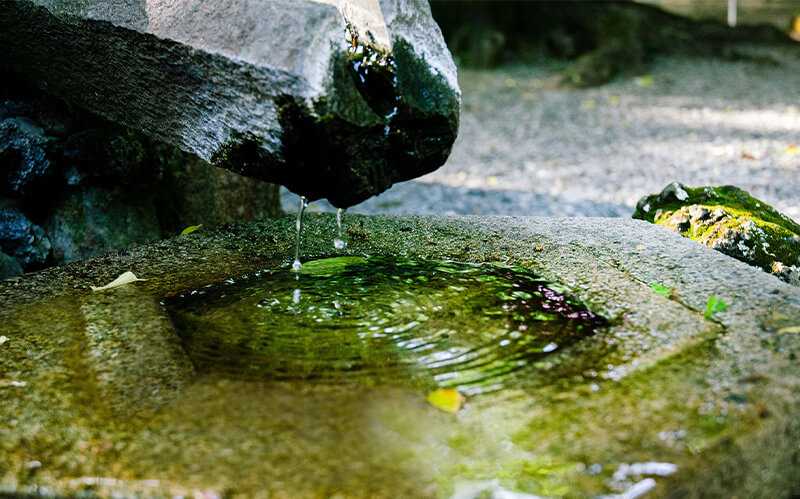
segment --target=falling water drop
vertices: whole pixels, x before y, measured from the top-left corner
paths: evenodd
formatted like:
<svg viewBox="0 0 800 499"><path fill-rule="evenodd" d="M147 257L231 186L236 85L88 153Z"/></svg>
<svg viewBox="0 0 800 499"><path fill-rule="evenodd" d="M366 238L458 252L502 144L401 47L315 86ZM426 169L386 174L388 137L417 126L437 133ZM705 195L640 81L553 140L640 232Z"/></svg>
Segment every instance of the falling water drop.
<svg viewBox="0 0 800 499"><path fill-rule="evenodd" d="M301 242L302 221L305 210L308 204L307 198L303 196L300 196L300 203L297 215L296 224L295 258L291 268L296 272L300 271L301 263L299 259L300 246Z"/></svg>
<svg viewBox="0 0 800 499"><path fill-rule="evenodd" d="M333 243L335 248L341 250L346 247L346 243L343 239L342 221L342 217L344 212L344 208L339 208L337 212L337 220L338 234L336 238L334 239Z"/></svg>

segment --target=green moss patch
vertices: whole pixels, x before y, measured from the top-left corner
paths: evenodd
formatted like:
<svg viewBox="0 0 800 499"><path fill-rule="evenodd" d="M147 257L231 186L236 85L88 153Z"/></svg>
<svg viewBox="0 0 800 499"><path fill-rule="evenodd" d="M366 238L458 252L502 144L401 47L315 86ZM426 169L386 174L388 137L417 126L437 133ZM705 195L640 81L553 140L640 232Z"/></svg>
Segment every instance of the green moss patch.
<svg viewBox="0 0 800 499"><path fill-rule="evenodd" d="M800 265L800 225L763 202L734 186L690 188L678 183L671 183L660 193L642 198L637 205L633 218L642 219L665 227L680 234L775 275L788 282L800 285L798 269Z"/></svg>

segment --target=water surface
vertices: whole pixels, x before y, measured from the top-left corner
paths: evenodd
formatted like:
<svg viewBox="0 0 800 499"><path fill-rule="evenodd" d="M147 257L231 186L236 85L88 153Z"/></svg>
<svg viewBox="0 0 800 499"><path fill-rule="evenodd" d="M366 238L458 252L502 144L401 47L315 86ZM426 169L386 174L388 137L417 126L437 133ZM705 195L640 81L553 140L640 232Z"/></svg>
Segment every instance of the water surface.
<svg viewBox="0 0 800 499"><path fill-rule="evenodd" d="M454 387L468 394L503 388L520 370L596 332L605 321L557 291L551 285L525 268L445 261L380 258L341 257L307 262L298 274L290 269L270 270L213 285L166 301L186 350L199 372L211 372L237 379L308 380L316 382L353 383L366 385L391 384L419 388Z"/></svg>

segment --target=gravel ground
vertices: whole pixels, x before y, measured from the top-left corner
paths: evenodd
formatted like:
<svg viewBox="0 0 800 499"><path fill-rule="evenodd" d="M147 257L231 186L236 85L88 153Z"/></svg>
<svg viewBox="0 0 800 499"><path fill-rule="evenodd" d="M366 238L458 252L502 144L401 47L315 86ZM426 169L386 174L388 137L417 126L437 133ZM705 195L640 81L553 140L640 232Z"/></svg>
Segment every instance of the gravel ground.
<svg viewBox="0 0 800 499"><path fill-rule="evenodd" d="M551 90L546 85L560 67L553 64L507 66L493 70L460 70L459 77L463 98L460 133L448 162L436 172L398 186L347 211L357 213L455 214L630 217L640 197L657 192L673 180L692 186L734 184L798 221L800 218L800 60L774 51L769 54L780 65L750 60L726 61L717 59L664 57L654 60L646 75L620 77L608 85L588 90ZM287 211L296 211L297 197L284 189L281 202ZM334 208L322 200L311 204L310 211L330 211Z"/></svg>

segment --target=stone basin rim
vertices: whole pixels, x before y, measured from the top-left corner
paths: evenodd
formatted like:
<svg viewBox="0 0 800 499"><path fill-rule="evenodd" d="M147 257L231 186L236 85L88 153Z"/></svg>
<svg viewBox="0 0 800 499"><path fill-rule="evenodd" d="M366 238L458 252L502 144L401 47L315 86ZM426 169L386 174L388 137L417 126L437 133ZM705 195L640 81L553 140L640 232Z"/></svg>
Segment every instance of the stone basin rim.
<svg viewBox="0 0 800 499"><path fill-rule="evenodd" d="M799 370L788 352L800 350L800 335L778 334L768 320L775 309L785 317L779 320L800 325L800 290L762 272L652 224L635 220L502 217L347 216L344 225L350 232L346 254L365 255L390 254L480 262L502 262L510 258L548 279L565 286L594 311L619 318L609 335L634 351L606 373L600 393L626 390L626 381L644 378L649 370L666 374L676 361L691 367L672 375L677 379L704 380L711 388L725 390L712 379L718 375L766 380L759 388L772 413L742 433L729 437L734 445L722 442L696 455L683 455L677 463L680 471L674 478L658 478L661 493L677 496L710 490L726 492L791 492L800 481L800 470L787 465L791 457L788 448L800 442ZM22 316L38 307L65 300L83 311L85 321L98 323L127 313L109 305L127 303L157 312L159 298L276 265L287 265L293 257L294 219L288 217L273 221L231 224L32 274L0 283L0 319L11 326L6 334L12 342L29 331L14 329ZM308 216L301 259L334 255L335 216L331 215ZM89 292L88 285L104 285L127 270L146 280L103 292ZM728 308L707 321L701 313L711 293L727 301ZM578 399L562 399L563 414L580 414L583 403L592 403L591 395ZM626 463L637 459L626 444L603 438L604 445L614 449ZM676 301L656 294L648 285L655 282L676 288ZM648 412L666 402L656 398L651 407L649 400L631 402L630 410ZM713 356L695 365L685 359L713 347ZM784 472L765 485L761 469L780 469ZM618 416L612 407L595 401L594 409ZM711 389L686 384L703 396L716 397ZM556 388L542 387L537 397L557 396ZM588 441L596 430L605 436L606 428L586 429ZM163 327L165 319L155 319L146 327ZM632 348L645 343L653 346L646 352ZM570 369L569 358L559 369ZM656 390L662 381L652 380ZM123 395L128 388L120 384Z"/></svg>
<svg viewBox="0 0 800 499"><path fill-rule="evenodd" d="M756 269L671 233L660 227L639 220L595 218L493 216L469 216L345 215L345 227L348 246L343 252L330 247L335 233L335 215L331 214L306 215L301 250L301 261L338 256L405 256L446 259L471 263L502 263L511 256L514 262L541 272L551 259L548 255L561 248L595 248L598 244L623 248L642 259L667 260L671 249L680 250L674 259L679 259L686 253L694 253L691 258L704 258L711 264L687 269L705 272L707 281L725 280L732 269L737 276L748 274L747 278L771 294L795 295L791 287ZM293 257L294 215L288 215L281 219L258 222L235 222L129 249L125 249L28 274L0 282L0 303L11 305L15 302L44 299L67 293L89 292L90 286L103 285L129 269L148 281L135 284L156 296L171 296L211 283L257 271L290 265ZM213 252L230 259L213 270L207 261ZM652 240L666 245L662 248L648 247L638 235L645 235ZM559 275L544 270L544 277L559 282ZM684 302L696 311L701 308L691 306L691 297L684 297ZM192 277L203 273L207 278Z"/></svg>

